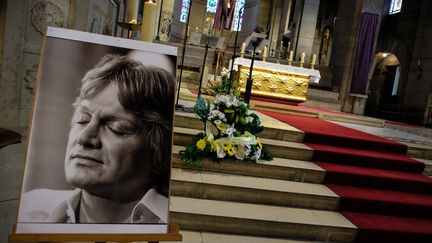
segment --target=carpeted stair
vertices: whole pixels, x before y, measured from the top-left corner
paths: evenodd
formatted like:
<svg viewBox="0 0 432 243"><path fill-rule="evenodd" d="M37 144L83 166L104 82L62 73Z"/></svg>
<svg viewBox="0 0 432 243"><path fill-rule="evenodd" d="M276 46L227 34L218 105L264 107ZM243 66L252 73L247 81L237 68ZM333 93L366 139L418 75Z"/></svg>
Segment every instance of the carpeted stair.
<svg viewBox="0 0 432 243"><path fill-rule="evenodd" d="M315 118L290 115L266 111L259 111L295 127L305 132L304 143L314 149L313 161L326 170L325 184L341 197L339 211L359 228L355 242L432 242L432 179L423 175L424 164L405 155L408 148L402 144Z"/></svg>

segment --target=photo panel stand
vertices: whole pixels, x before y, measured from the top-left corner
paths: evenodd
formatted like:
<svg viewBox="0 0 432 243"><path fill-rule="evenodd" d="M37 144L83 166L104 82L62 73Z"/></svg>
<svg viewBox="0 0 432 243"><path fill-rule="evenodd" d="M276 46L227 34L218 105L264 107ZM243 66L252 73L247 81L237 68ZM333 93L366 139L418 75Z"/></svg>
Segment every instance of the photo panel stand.
<svg viewBox="0 0 432 243"><path fill-rule="evenodd" d="M229 85L227 94L230 94L231 92L233 81L234 74L233 67L234 69L234 64L236 56L237 43L238 35L240 31L240 20L237 22L236 31L234 45L234 47L232 59L231 63L230 74ZM238 16L241 16L243 11L244 7L243 7L239 9Z"/></svg>
<svg viewBox="0 0 432 243"><path fill-rule="evenodd" d="M207 54L208 56L209 40L209 36L202 36L205 40L205 52L204 54L202 66L201 70L200 79L198 91L198 95L197 99L199 99L201 97L201 93L202 85L204 77L204 72L206 64Z"/></svg>
<svg viewBox="0 0 432 243"><path fill-rule="evenodd" d="M186 109L184 105L179 104L180 89L181 89L182 76L184 67L184 63L185 55L186 45L188 34L188 28L190 19L190 15L193 1L190 1L189 7L186 24L185 26L185 30L183 44L181 61L180 72L178 83L178 87L177 92L175 107L176 110L181 110L185 111Z"/></svg>
<svg viewBox="0 0 432 243"><path fill-rule="evenodd" d="M170 241L182 241L182 236L179 232L179 225L175 224L168 224L168 233L142 234L47 234L15 233L16 226L14 226L13 231L8 237L9 242L25 242L38 243L61 242L93 242L97 243L118 242L124 243L137 241L144 242L154 243Z"/></svg>
<svg viewBox="0 0 432 243"><path fill-rule="evenodd" d="M82 76L94 70L102 84L108 80L115 86L103 87L96 96L101 99L87 98L89 106L99 108L85 111L90 116L100 111L100 107L108 114L113 114L118 117L133 111L121 104L119 91L114 88L129 80L129 76L114 80L113 76L117 77L126 72L137 77L130 87L142 87L146 80L146 75L164 76L153 80L154 84L161 83L160 86L150 85L136 93L141 97L151 93L147 99L152 102L156 99L161 99L160 93L167 94L165 102L174 103L175 80L166 74L175 75L177 49L174 47L137 41L54 27L47 27L37 77L37 91L34 102L29 135L32 139L29 143L26 151L25 172L22 183L20 201L16 222L8 238L8 242L152 242L181 241L183 236L179 233L179 224L155 223L160 221L167 222L169 214L169 197L156 191L144 195L141 189L127 191L126 196L119 196L118 190L112 190L113 194L104 197L92 195L92 205L116 205L102 209L102 206L92 207L88 210L83 209L81 202L84 196L83 187L75 192L70 188L75 186L65 178L69 171L62 166L54 168L62 160L77 162L77 168L86 163L86 169L100 172L99 168L92 170L94 162L102 163L105 158L99 157L99 146L90 152L90 146L85 147L87 154L81 153L82 148L76 148L75 152L66 151L70 141L79 146L77 140L84 130L74 131L75 135L70 137L72 116L72 106L77 98L77 91L82 89ZM105 191L107 187L122 188L129 185L131 175L141 179L139 183L151 184L141 176L143 172L128 164L123 172L108 175L110 179L100 188L92 187L92 191ZM130 212L130 208L123 205L133 205L138 197L143 199L145 195L147 202L152 202L150 211L151 217L147 218L142 211L137 210ZM134 151L142 151L150 149L143 143L134 144L124 142L115 148L124 151L129 151L133 145ZM90 210L99 215L91 219L96 223L64 223L69 221L84 222L91 221L79 218L80 212L87 217ZM158 108L153 111L168 121L173 119L172 109L165 111ZM133 223L123 223L115 217L120 214L125 214ZM169 172L171 161L161 159L158 163L165 163L167 169L162 173ZM160 141L166 141L174 126L166 126L167 136ZM141 153L136 153L130 161L141 161ZM77 180L95 179L89 173L87 179L75 174ZM160 143L156 149L168 148L166 143ZM47 139L47 135L52 128L57 132ZM169 177L164 176L160 183L169 183ZM149 68L143 75L142 68L148 65L156 68ZM110 142L98 134L98 141ZM50 151L49 159L43 155L45 151ZM93 117L98 122L101 127L101 117ZM135 111L147 108L134 107ZM164 154L171 154L171 150L167 149ZM45 178L44 182L40 183L39 178ZM59 177L48 177L61 173ZM112 100L115 92L118 97ZM121 154L115 158L121 160ZM168 146L173 146L171 141ZM115 197L116 201L110 199Z"/></svg>
<svg viewBox="0 0 432 243"><path fill-rule="evenodd" d="M253 68L257 47L259 47L262 43L265 37L265 35L257 33L253 33L250 38L249 45L251 45L253 49L252 56L249 73L249 76L247 80L244 97L245 102L249 105L252 88L253 78Z"/></svg>

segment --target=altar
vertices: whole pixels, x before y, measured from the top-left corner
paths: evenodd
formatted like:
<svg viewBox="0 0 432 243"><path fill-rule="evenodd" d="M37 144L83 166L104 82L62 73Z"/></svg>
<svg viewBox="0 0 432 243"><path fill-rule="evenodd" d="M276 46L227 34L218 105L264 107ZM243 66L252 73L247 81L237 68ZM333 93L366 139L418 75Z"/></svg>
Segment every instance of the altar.
<svg viewBox="0 0 432 243"><path fill-rule="evenodd" d="M254 62L252 76L253 80L251 96L255 98L267 100L268 99L286 101L290 103L301 103L306 101L308 88L309 83L313 83L318 84L321 77L318 70L279 64L255 60ZM236 58L234 62L233 68L236 73L236 78L239 82L239 87L241 92L244 93L250 69L251 59L241 58Z"/></svg>

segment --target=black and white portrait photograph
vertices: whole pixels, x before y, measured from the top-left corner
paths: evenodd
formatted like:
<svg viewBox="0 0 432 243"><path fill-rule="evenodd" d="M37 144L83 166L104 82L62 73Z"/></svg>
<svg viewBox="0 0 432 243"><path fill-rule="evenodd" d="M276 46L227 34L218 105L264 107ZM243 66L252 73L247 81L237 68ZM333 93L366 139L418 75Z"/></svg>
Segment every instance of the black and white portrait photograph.
<svg viewBox="0 0 432 243"><path fill-rule="evenodd" d="M175 47L70 30L49 27L40 64L33 111L17 225L17 233L167 233L169 205L169 195L175 87L175 70L177 49Z"/></svg>

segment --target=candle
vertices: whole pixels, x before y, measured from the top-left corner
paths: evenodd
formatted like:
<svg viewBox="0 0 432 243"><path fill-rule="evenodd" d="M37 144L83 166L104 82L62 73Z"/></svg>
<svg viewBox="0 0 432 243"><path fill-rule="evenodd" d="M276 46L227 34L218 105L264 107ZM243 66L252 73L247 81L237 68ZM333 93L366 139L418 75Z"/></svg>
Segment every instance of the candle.
<svg viewBox="0 0 432 243"><path fill-rule="evenodd" d="M291 43L289 41L288 44L287 50L288 50L289 52L290 48Z"/></svg>
<svg viewBox="0 0 432 243"><path fill-rule="evenodd" d="M153 39L154 34L156 25L157 17L157 4L151 1L144 3L143 18L143 19L141 27L140 40L145 41L152 41Z"/></svg>
<svg viewBox="0 0 432 243"><path fill-rule="evenodd" d="M292 62L293 60L293 51L290 51L289 54L289 61Z"/></svg>
<svg viewBox="0 0 432 243"><path fill-rule="evenodd" d="M312 57L311 66L314 66L316 62L316 55L315 53Z"/></svg>
<svg viewBox="0 0 432 243"><path fill-rule="evenodd" d="M301 58L300 62L303 63L304 63L305 55L304 51L303 53L302 51Z"/></svg>
<svg viewBox="0 0 432 243"><path fill-rule="evenodd" d="M265 61L267 57L267 51L268 53L267 46L264 46L263 55L262 53L263 61Z"/></svg>
<svg viewBox="0 0 432 243"><path fill-rule="evenodd" d="M282 53L283 43L283 41L281 41L280 44L280 53Z"/></svg>
<svg viewBox="0 0 432 243"><path fill-rule="evenodd" d="M272 44L272 48L273 50L277 48L275 48L276 46L276 41L277 40L273 39Z"/></svg>
<svg viewBox="0 0 432 243"><path fill-rule="evenodd" d="M245 53L246 45L245 41L244 43L243 41L241 48L241 53Z"/></svg>
<svg viewBox="0 0 432 243"><path fill-rule="evenodd" d="M139 0L128 0L127 3L126 9L125 22L132 24L137 24L138 15L139 7Z"/></svg>

